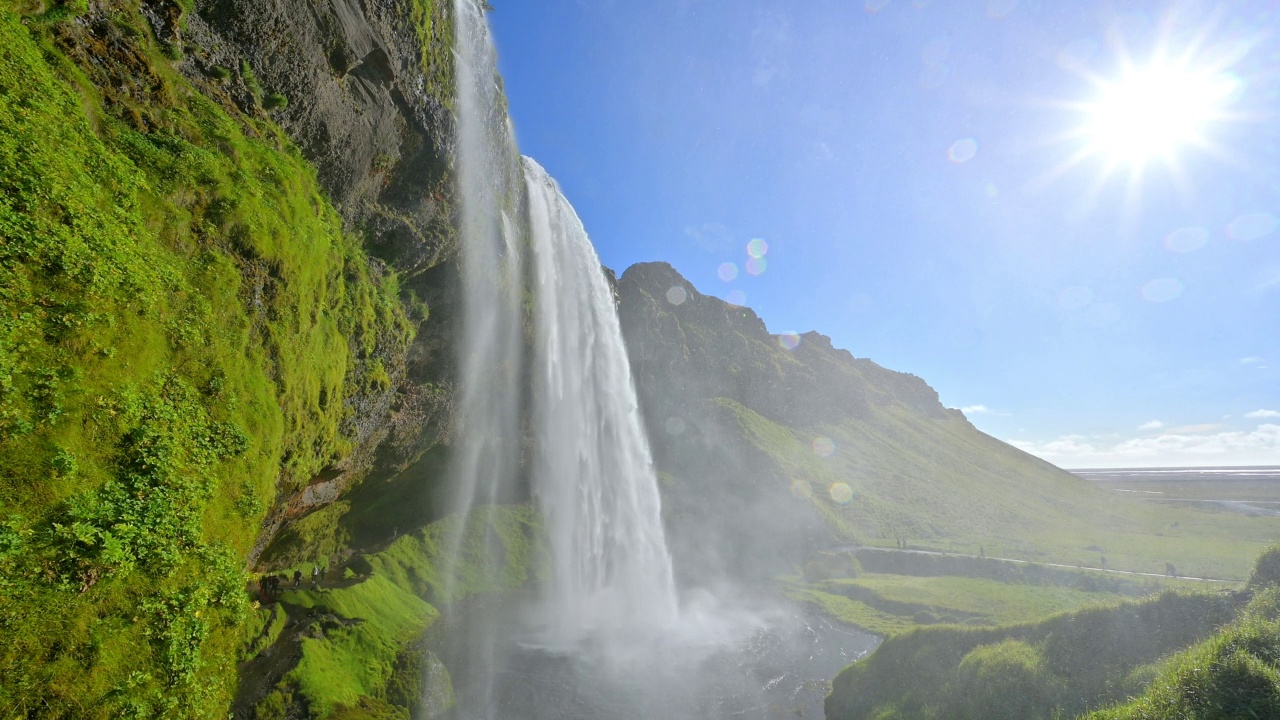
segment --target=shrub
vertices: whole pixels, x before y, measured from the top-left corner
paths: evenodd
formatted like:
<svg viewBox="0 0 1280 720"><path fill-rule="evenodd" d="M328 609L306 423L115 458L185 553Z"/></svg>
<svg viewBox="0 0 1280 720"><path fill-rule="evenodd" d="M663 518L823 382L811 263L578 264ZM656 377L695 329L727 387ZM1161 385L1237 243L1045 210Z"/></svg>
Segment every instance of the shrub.
<svg viewBox="0 0 1280 720"><path fill-rule="evenodd" d="M269 109L285 109L288 105L288 101L286 96L278 92L269 94L264 100L263 103L264 108Z"/></svg>
<svg viewBox="0 0 1280 720"><path fill-rule="evenodd" d="M1249 587L1254 588L1270 585L1280 584L1280 544L1269 546L1256 560L1254 570L1249 581Z"/></svg>

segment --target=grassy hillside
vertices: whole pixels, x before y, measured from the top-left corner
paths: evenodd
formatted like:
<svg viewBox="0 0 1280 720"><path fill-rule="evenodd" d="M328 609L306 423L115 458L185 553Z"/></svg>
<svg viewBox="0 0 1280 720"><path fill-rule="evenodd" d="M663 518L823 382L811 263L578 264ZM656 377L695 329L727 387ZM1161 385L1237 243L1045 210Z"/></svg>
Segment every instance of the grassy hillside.
<svg viewBox="0 0 1280 720"><path fill-rule="evenodd" d="M923 379L887 369L832 346L829 339L814 332L785 338L771 334L754 312L699 293L669 265L653 263L630 267L619 280L622 326L663 485L664 513L685 583L719 572L741 575L788 573L815 551L850 543L895 547L901 539L918 548L1097 567L1105 555L1110 568L1162 574L1168 561L1183 575L1244 580L1252 558L1280 533L1280 518L1156 506L1112 493L976 430L959 411L946 409Z"/></svg>
<svg viewBox="0 0 1280 720"><path fill-rule="evenodd" d="M891 545L900 537L917 546L969 553L1097 567L1105 554L1109 568L1162 574L1165 562L1173 562L1182 575L1244 580L1254 558L1280 531L1280 518L1251 516L1219 510L1191 510L1141 503L1101 489L977 431L960 418L929 419L898 405L872 409L868 417L795 429L771 421L730 399L711 401L731 413L745 439L768 456L793 495L813 503L841 537L857 542ZM832 451L825 457L813 450L824 443Z"/></svg>
<svg viewBox="0 0 1280 720"><path fill-rule="evenodd" d="M826 717L836 720L911 718L915 720L1031 720L1067 717L1140 693L1158 670L1161 658L1207 637L1231 619L1244 600L1235 594L1197 594L1170 591L1146 600L1091 607L1036 622L980 629L949 626L922 628L889 638L869 657L854 664L837 676L826 702Z"/></svg>
<svg viewBox="0 0 1280 720"><path fill-rule="evenodd" d="M240 113L220 92L216 73L203 94L175 72L168 61L181 50L159 46L135 2L58 4L0 3L0 715L32 717L213 717L225 713L234 689L236 654L249 628L244 563L270 502L349 454L354 432L351 402L363 394L386 392L411 333L400 305L395 277L371 264L320 191L313 171L269 121Z"/></svg>
<svg viewBox="0 0 1280 720"><path fill-rule="evenodd" d="M1280 549L1273 548L1261 557L1250 584L1258 592L1234 622L1210 639L1167 660L1144 693L1137 698L1091 715L1088 720L1164 720L1169 717L1184 720L1213 720L1231 718L1261 718L1280 717L1280 585Z"/></svg>

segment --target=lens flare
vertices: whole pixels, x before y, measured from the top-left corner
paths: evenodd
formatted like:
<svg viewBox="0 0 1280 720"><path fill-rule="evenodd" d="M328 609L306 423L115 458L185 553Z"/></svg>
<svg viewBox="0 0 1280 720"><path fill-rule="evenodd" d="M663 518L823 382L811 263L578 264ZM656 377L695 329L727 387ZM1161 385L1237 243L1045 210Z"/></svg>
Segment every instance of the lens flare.
<svg viewBox="0 0 1280 720"><path fill-rule="evenodd" d="M725 262L720 265L717 271L718 277L723 281L728 282L734 280L738 275L738 268L736 264L732 262Z"/></svg>
<svg viewBox="0 0 1280 720"><path fill-rule="evenodd" d="M1179 279L1170 277L1154 279L1144 284L1141 290L1142 297L1148 301L1160 303L1170 301L1180 296L1184 289L1184 284Z"/></svg>
<svg viewBox="0 0 1280 720"><path fill-rule="evenodd" d="M751 258L759 259L764 257L768 250L768 244L764 239L758 238L754 238L748 242L746 247L747 253Z"/></svg>
<svg viewBox="0 0 1280 720"><path fill-rule="evenodd" d="M778 342L781 347L788 350L794 350L800 344L801 340L800 336L796 333L792 332L784 332L778 335Z"/></svg>
<svg viewBox="0 0 1280 720"><path fill-rule="evenodd" d="M1209 234L1203 227L1188 227L1175 230L1167 235L1164 239L1163 244L1168 251L1181 254L1191 252L1204 246L1209 238Z"/></svg>
<svg viewBox="0 0 1280 720"><path fill-rule="evenodd" d="M744 292L740 290L732 290L726 294L725 301L731 305L738 306L745 306L746 302L746 297Z"/></svg>
<svg viewBox="0 0 1280 720"><path fill-rule="evenodd" d="M847 484L843 482L835 482L830 485L828 489L828 493L832 500L837 503L843 505L849 504L853 500L854 493L851 487Z"/></svg>
<svg viewBox="0 0 1280 720"><path fill-rule="evenodd" d="M793 496L802 499L808 499L812 497L813 491L810 485L802 480L796 479L791 482L790 486L790 490Z"/></svg>
<svg viewBox="0 0 1280 720"><path fill-rule="evenodd" d="M745 265L746 272L753 276L757 276L763 274L767 267L767 262L765 258L761 257L758 258L754 257L749 259Z"/></svg>
<svg viewBox="0 0 1280 720"><path fill-rule="evenodd" d="M666 296L667 301L673 305L679 306L687 300L688 294L684 287L678 286L674 286L667 291Z"/></svg>
<svg viewBox="0 0 1280 720"><path fill-rule="evenodd" d="M969 161L976 155L978 148L977 142L971 138L965 138L956 141L950 146L947 152L948 159L955 164L962 164Z"/></svg>
<svg viewBox="0 0 1280 720"><path fill-rule="evenodd" d="M1234 240L1252 240L1266 236L1273 232L1280 223L1275 216L1270 213L1263 212L1243 215L1232 220L1226 227L1226 234Z"/></svg>
<svg viewBox="0 0 1280 720"><path fill-rule="evenodd" d="M820 457L826 458L832 456L835 451L835 443L831 438L825 437L819 437L814 439L812 446L813 452Z"/></svg>
<svg viewBox="0 0 1280 720"><path fill-rule="evenodd" d="M666 432L674 436L680 435L685 431L686 427L685 421L681 418L677 417L669 417L664 424Z"/></svg>

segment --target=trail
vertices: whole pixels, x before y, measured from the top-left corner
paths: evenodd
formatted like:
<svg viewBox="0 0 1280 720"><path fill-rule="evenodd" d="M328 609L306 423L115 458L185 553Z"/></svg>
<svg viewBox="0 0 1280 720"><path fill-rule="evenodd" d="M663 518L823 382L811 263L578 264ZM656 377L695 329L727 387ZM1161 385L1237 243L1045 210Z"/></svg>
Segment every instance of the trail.
<svg viewBox="0 0 1280 720"><path fill-rule="evenodd" d="M838 552L845 552L866 549L888 552L991 560L1026 565L1035 565L1058 568L1095 571L1110 574L1183 580L1212 583L1229 584L1242 584L1244 581L1185 576L1181 575L1171 577L1165 574L1111 569L1104 570L1098 567L1034 561L1010 558L928 550L893 548L873 546L842 546L834 549Z"/></svg>

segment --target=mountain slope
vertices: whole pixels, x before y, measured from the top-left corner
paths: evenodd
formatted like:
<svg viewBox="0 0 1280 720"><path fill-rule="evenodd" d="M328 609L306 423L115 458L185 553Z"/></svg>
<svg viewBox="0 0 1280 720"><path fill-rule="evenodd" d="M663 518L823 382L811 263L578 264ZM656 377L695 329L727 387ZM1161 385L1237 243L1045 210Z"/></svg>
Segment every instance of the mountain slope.
<svg viewBox="0 0 1280 720"><path fill-rule="evenodd" d="M665 510L682 573L688 580L724 567L733 575L778 571L813 551L841 543L896 544L898 538L926 546L1012 557L1095 565L1104 551L1112 567L1159 572L1168 558L1186 572L1244 577L1251 555L1262 549L1276 522L1161 509L1126 500L974 429L959 411L945 408L925 381L852 356L815 332L791 337L772 336L754 312L699 293L669 265L651 262L630 267L618 280L620 311L641 403L664 486Z"/></svg>

